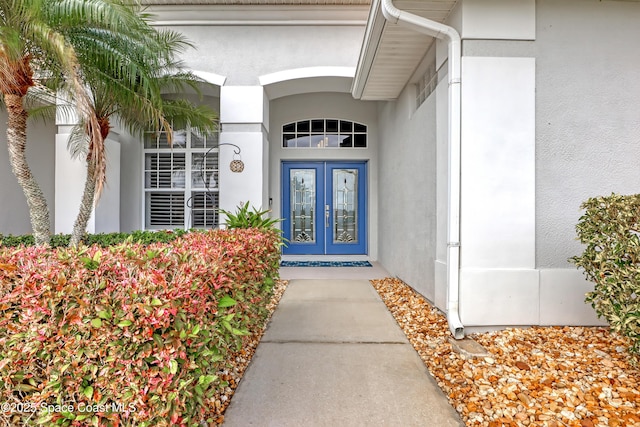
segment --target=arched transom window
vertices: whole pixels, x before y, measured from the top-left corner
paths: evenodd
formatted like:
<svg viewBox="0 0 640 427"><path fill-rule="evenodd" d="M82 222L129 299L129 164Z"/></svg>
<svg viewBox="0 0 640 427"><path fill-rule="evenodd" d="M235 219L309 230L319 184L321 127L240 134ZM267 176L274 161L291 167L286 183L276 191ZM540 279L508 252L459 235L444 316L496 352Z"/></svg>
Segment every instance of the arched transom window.
<svg viewBox="0 0 640 427"><path fill-rule="evenodd" d="M367 125L345 120L333 119L309 119L285 124L282 128L282 143L284 148L367 148Z"/></svg>

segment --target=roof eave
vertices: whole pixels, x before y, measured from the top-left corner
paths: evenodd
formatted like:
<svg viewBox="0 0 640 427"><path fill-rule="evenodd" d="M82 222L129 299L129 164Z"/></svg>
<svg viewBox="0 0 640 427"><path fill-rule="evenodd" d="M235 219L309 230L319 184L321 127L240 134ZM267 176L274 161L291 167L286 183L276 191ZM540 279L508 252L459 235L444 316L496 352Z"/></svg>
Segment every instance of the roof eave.
<svg viewBox="0 0 640 427"><path fill-rule="evenodd" d="M373 0L369 15L351 92L353 97L360 100L375 100L379 101L394 100L398 98L408 83L414 80L424 58L441 32L436 29L430 31L422 25L412 25L420 22L424 19L440 24L445 22L458 1L454 0L443 0L425 2L406 0L397 0L398 5L405 7L399 10L406 16L401 23L386 19L383 14L383 6L388 2L393 5L392 0Z"/></svg>
<svg viewBox="0 0 640 427"><path fill-rule="evenodd" d="M382 14L379 0L373 0L371 6L361 49L351 90L352 96L356 99L363 99L363 94L375 57L383 32L386 20Z"/></svg>

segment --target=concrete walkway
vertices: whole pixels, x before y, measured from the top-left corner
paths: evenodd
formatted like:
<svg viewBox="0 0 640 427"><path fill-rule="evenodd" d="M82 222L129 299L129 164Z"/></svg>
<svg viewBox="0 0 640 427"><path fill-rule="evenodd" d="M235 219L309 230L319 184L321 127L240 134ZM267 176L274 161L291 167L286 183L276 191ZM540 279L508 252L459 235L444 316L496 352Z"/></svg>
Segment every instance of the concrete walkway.
<svg viewBox="0 0 640 427"><path fill-rule="evenodd" d="M431 427L464 426L370 283L365 279L326 279L292 279L225 414L225 426L422 426Z"/></svg>

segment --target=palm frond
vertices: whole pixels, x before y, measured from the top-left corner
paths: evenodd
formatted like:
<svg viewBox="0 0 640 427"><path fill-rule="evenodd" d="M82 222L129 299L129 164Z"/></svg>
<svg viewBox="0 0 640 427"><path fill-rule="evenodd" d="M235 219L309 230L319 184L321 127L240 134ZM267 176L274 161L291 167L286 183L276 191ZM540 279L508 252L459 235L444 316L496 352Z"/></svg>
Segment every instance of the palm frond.
<svg viewBox="0 0 640 427"><path fill-rule="evenodd" d="M177 129L190 127L205 135L215 133L218 128L218 118L216 113L210 107L203 105L196 105L184 99L179 99L175 100L165 100L163 107L164 114L174 125Z"/></svg>
<svg viewBox="0 0 640 427"><path fill-rule="evenodd" d="M89 153L89 149L90 143L89 138L86 132L85 133L84 123L79 123L72 127L69 138L67 143L67 147L69 152L73 158L78 159L86 159Z"/></svg>

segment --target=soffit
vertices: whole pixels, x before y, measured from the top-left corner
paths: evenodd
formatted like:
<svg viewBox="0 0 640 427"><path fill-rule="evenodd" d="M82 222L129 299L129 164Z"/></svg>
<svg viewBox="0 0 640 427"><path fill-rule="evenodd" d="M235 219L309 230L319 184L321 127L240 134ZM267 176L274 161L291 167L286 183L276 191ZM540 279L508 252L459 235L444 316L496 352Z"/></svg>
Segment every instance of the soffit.
<svg viewBox="0 0 640 427"><path fill-rule="evenodd" d="M154 25L163 26L191 26L195 25L228 26L276 25L283 26L316 25L365 26L370 0L258 0L142 0L148 12L152 13Z"/></svg>
<svg viewBox="0 0 640 427"><path fill-rule="evenodd" d="M355 78L361 80L361 94L353 93L357 98L365 100L389 100L396 99L414 73L433 42L434 38L397 24L390 23L383 18L378 1L374 1L368 22L367 33L364 43ZM396 8L441 23L445 21L456 4L456 0L425 1L413 0L402 0L393 2Z"/></svg>
<svg viewBox="0 0 640 427"><path fill-rule="evenodd" d="M369 0L142 0L141 3L145 5L226 5L255 5L259 6L272 5L311 5L315 6L320 5L368 5L372 2Z"/></svg>

